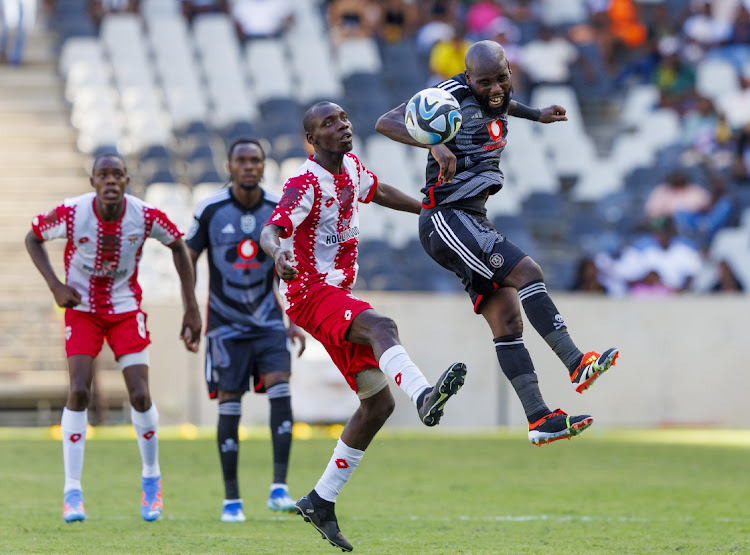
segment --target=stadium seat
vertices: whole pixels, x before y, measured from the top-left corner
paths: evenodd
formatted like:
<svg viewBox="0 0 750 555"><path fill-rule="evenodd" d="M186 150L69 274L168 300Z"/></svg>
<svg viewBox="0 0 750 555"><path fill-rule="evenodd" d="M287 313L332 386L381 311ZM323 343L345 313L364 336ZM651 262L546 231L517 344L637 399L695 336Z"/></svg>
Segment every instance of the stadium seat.
<svg viewBox="0 0 750 555"><path fill-rule="evenodd" d="M260 103L277 98L287 99L293 101L295 94L292 78L293 74L289 70L291 61L287 57L284 45L281 39L250 40L245 47L245 56L248 72L251 77L256 98Z"/></svg>
<svg viewBox="0 0 750 555"><path fill-rule="evenodd" d="M735 92L739 90L739 82L737 72L732 64L728 61L715 58L708 58L699 62L696 68L696 91L702 95L707 97L715 101L722 95Z"/></svg>

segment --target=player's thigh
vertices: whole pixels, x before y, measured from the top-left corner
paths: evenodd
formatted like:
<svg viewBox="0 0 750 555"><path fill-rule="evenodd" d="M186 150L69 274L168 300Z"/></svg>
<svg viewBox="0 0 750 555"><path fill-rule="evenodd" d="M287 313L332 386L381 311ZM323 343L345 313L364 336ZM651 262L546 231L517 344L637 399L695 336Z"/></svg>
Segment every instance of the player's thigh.
<svg viewBox="0 0 750 555"><path fill-rule="evenodd" d="M66 308L65 315L65 350L68 358L80 355L94 358L101 352L106 332L107 323L98 315Z"/></svg>
<svg viewBox="0 0 750 555"><path fill-rule="evenodd" d="M289 316L295 324L301 327L321 343L332 345L345 346L350 343L345 337L354 319L364 311L372 309L371 305L353 295L350 291L324 284L315 284L307 294L307 300L296 302L294 307L287 312Z"/></svg>
<svg viewBox="0 0 750 555"><path fill-rule="evenodd" d="M365 370L376 369L380 368L371 346L347 342L339 346L326 343L322 343L332 360L334 364L339 370L353 391L359 393L357 378L357 374Z"/></svg>
<svg viewBox="0 0 750 555"><path fill-rule="evenodd" d="M214 399L219 391L243 393L250 390L250 383L255 367L254 359L255 353L252 342L229 331L222 331L212 330L207 337L206 348L206 381L210 397Z"/></svg>
<svg viewBox="0 0 750 555"><path fill-rule="evenodd" d="M254 362L255 371L261 378L266 389L278 383L288 383L291 372L291 356L289 339L286 330L271 330L253 341L253 348L255 353Z"/></svg>
<svg viewBox="0 0 750 555"><path fill-rule="evenodd" d="M498 289L515 266L526 257L526 253L500 233L487 218L456 210L436 209L423 212L420 216L420 240L426 252L441 265L457 274L471 297L475 310L479 310L483 297Z"/></svg>
<svg viewBox="0 0 750 555"><path fill-rule="evenodd" d="M110 316L110 325L106 331L106 338L117 360L126 355L144 352L150 343L150 335L147 328L147 316L142 310L137 310L131 312ZM138 361L138 363L143 363L143 361Z"/></svg>

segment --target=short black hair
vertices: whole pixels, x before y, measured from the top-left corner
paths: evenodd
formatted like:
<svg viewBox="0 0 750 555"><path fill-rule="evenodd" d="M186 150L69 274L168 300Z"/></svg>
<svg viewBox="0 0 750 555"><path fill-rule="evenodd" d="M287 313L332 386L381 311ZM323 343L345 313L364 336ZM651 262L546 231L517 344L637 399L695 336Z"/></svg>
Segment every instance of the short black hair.
<svg viewBox="0 0 750 555"><path fill-rule="evenodd" d="M330 101L319 101L313 105L308 108L304 115L303 120L303 126L306 133L312 133L313 122L317 111L319 107L326 105L335 105L335 103Z"/></svg>
<svg viewBox="0 0 750 555"><path fill-rule="evenodd" d="M246 138L242 137L234 140L230 145L227 152L228 161L231 161L232 156L236 147L242 144L252 144L258 147L263 155L263 159L266 160L266 154L259 140L254 138Z"/></svg>
<svg viewBox="0 0 750 555"><path fill-rule="evenodd" d="M116 158L120 160L125 167L126 172L127 170L126 163L122 156L115 152L103 152L95 157L94 161L92 165L92 176L95 172L95 169L100 160L107 158Z"/></svg>

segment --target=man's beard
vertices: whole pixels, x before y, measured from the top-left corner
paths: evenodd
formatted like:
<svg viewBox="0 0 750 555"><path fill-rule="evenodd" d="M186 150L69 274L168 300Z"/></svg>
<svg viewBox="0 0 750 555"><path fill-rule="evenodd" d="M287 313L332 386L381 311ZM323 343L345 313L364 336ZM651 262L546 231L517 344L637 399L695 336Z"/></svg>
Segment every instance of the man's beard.
<svg viewBox="0 0 750 555"><path fill-rule="evenodd" d="M492 107L489 105L489 97L481 98L475 94L474 95L484 114L489 117L498 118L508 113L509 105L512 95L513 89L512 84L510 89L504 96L502 104L498 107Z"/></svg>

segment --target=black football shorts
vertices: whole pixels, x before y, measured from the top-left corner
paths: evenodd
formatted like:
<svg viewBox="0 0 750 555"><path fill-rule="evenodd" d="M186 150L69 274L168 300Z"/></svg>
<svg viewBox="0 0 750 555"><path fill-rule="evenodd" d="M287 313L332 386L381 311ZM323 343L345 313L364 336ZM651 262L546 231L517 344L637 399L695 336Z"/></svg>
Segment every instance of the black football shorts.
<svg viewBox="0 0 750 555"><path fill-rule="evenodd" d="M291 359L288 335L285 330L269 330L250 336L240 333L228 326L209 331L207 335L205 375L210 398L215 398L218 390L237 392L245 392L250 390L251 378L255 392L264 392L262 375L276 371L291 372Z"/></svg>
<svg viewBox="0 0 750 555"><path fill-rule="evenodd" d="M419 218L419 235L421 243L426 252L441 266L456 273L461 279L472 300L475 312L479 313L478 307L483 297L498 288L504 279L519 262L527 255L498 231L489 219L477 213L445 207L438 207L422 211Z"/></svg>

